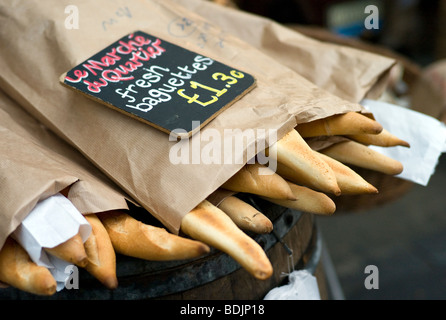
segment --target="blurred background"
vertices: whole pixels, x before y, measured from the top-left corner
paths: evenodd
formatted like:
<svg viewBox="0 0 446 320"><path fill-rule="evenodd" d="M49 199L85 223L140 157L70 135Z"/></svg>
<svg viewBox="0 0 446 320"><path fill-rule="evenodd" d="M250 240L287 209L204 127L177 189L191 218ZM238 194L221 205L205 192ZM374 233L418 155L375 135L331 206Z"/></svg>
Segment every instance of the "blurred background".
<svg viewBox="0 0 446 320"><path fill-rule="evenodd" d="M435 60L446 57L446 6L445 1L438 0L417 1L413 0L286 0L233 0L240 9L268 17L284 24L294 24L325 28L333 33L347 37L354 37L375 44L384 46L403 54L409 58L414 60L422 65L426 65ZM364 26L364 20L369 15L363 12L368 5L375 5L379 10L379 29L367 30Z"/></svg>
<svg viewBox="0 0 446 320"><path fill-rule="evenodd" d="M390 196L377 203L340 207L333 217L317 217L317 224L322 234L326 248L324 258L332 299L424 299L437 300L446 298L446 198L443 192L446 180L446 158L443 154L427 187L396 180L384 187ZM373 50L397 57L403 64L409 76L395 95L423 92L420 96L408 101L408 106L444 121L444 111L446 107L446 70L444 60L446 56L446 0L417 1L413 0L394 0L390 1L356 0L352 1L330 0L238 0L233 2L240 9L270 18L324 41L331 41ZM379 271L379 289L366 289L364 282L367 276L364 269L369 265L375 265ZM378 28L367 30L363 24L368 14L363 11L369 5L374 5L379 9ZM432 68L436 71L436 80L432 81Z"/></svg>

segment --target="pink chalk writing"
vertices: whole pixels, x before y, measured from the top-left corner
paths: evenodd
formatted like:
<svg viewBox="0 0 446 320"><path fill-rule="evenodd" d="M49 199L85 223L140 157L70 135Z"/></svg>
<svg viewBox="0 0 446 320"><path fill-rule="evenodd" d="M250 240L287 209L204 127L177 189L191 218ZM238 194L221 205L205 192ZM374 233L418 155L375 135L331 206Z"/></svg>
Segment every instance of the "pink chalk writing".
<svg viewBox="0 0 446 320"><path fill-rule="evenodd" d="M81 82L86 85L89 92L95 93L99 93L102 87L106 86L111 82L129 81L134 79L133 72L144 66L143 62L146 62L163 54L167 50L161 46L161 40L157 38L153 41L141 35L130 34L125 40L120 40L117 45L105 52L101 52L98 57L96 56L84 62L78 69L74 69L70 74L65 77L65 80L72 83L77 83Z"/></svg>

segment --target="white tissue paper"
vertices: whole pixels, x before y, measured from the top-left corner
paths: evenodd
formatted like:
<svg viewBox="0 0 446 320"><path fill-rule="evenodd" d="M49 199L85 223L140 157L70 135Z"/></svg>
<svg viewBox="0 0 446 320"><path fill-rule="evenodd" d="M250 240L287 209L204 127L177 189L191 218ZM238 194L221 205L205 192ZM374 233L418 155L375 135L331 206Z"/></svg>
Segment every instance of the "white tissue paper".
<svg viewBox="0 0 446 320"><path fill-rule="evenodd" d="M304 269L291 272L288 277L289 283L285 285L270 290L264 298L264 300L320 300L320 295L317 280L309 271Z"/></svg>
<svg viewBox="0 0 446 320"><path fill-rule="evenodd" d="M52 248L66 241L74 236L79 232L84 243L91 233L91 227L89 223L67 198L60 194L57 194L37 203L33 209L14 232L13 237L28 253L33 261L37 264L48 268L57 282L59 291L65 287L65 282L69 280L70 274L66 272L71 264L47 253L43 248Z"/></svg>
<svg viewBox="0 0 446 320"><path fill-rule="evenodd" d="M403 164L404 170L397 177L425 186L428 184L430 177L434 174L437 163L441 154L446 151L446 127L444 123L432 117L410 109L385 102L366 99L360 102L365 108L372 112L376 120L391 133L406 141L410 144L410 148L399 146L390 148L374 146L370 146L370 148L399 161Z"/></svg>

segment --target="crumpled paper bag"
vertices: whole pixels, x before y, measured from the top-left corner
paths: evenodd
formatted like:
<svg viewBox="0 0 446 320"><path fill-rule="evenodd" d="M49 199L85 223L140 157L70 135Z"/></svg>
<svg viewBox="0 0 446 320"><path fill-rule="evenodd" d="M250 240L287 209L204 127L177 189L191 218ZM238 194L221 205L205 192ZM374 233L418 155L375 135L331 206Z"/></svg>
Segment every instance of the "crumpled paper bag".
<svg viewBox="0 0 446 320"><path fill-rule="evenodd" d="M390 75L390 69L397 63L394 59L363 50L341 45L320 41L305 35L299 31L278 23L273 20L230 7L225 7L209 1L201 0L169 0L177 3L205 17L212 17L212 23L221 26L224 31L232 34L247 42L304 77L311 82L337 96L352 102L358 102L367 97L373 99L378 98L384 91Z"/></svg>
<svg viewBox="0 0 446 320"><path fill-rule="evenodd" d="M342 99L320 88L284 65L252 46L229 34L208 20L176 4L167 1L117 2L99 1L78 1L76 5L81 15L81 23L78 30L67 29L64 24L64 8L72 2L66 1L37 3L28 1L4 1L0 6L0 42L9 44L0 52L0 86L37 119L78 150L136 201L156 217L171 231L178 232L182 217L213 192L242 167L243 163L197 165L183 164L173 165L169 159L169 149L175 144L166 134L99 104L62 86L59 82L60 75L124 35L137 30L141 30L190 49L252 74L257 79L257 87L222 113L207 125L202 132L212 128L223 134L223 129L255 129L276 130L278 139L299 123L348 111L364 111L363 106ZM193 32L186 36L175 32L189 25L193 21ZM255 138L247 142L246 146L259 143ZM194 135L189 141L192 145L199 137ZM223 138L234 139L235 134ZM266 147L276 141L267 141Z"/></svg>
<svg viewBox="0 0 446 320"><path fill-rule="evenodd" d="M0 206L0 247L2 246L6 238L17 228L38 202L43 200L70 186L68 198L81 213L86 214L118 209L128 209L127 201L132 201L129 197L117 187L86 159L78 152L55 135L25 111L15 102L0 91L0 135L1 139L0 148L0 179L2 183L2 188Z"/></svg>

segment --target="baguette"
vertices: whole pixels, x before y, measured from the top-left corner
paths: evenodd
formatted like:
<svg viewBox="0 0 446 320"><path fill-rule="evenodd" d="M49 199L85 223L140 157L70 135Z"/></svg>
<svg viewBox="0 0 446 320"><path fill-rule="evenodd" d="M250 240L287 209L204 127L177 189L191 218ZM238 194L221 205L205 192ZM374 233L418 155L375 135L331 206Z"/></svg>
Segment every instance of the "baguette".
<svg viewBox="0 0 446 320"><path fill-rule="evenodd" d="M44 250L58 258L81 267L85 267L88 262L87 252L86 254L83 241L79 233L76 234L76 235L64 242L52 248L44 248Z"/></svg>
<svg viewBox="0 0 446 320"><path fill-rule="evenodd" d="M221 186L222 188L236 192L242 192L282 199L294 200L294 196L284 179L268 168L258 163L246 164L234 175ZM260 170L265 170L269 172L269 174L259 174Z"/></svg>
<svg viewBox="0 0 446 320"><path fill-rule="evenodd" d="M297 131L293 129L281 139L277 141L276 146L277 151L275 155L267 148L265 153L271 158L276 158L277 165L282 164L286 166L295 172L294 174L299 177L301 184L320 191L337 195L341 194L341 191L337 183L336 177L332 169L321 159L315 155L313 151Z"/></svg>
<svg viewBox="0 0 446 320"><path fill-rule="evenodd" d="M364 145L354 141L344 141L319 151L320 152L345 164L355 165L355 166L379 172L390 175L397 175L403 171L403 165L398 161L380 153Z"/></svg>
<svg viewBox="0 0 446 320"><path fill-rule="evenodd" d="M84 245L88 258L88 263L85 267L86 270L109 289L115 289L118 285L118 281L116 273L116 255L108 233L100 220L95 214L87 214L84 218L88 221L92 228L92 232L85 242Z"/></svg>
<svg viewBox="0 0 446 320"><path fill-rule="evenodd" d="M119 211L107 211L98 215L108 233L114 248L116 252L125 255L146 260L160 261L190 259L209 253L210 249L207 245L202 242L178 236L168 232L163 228L152 226L135 219L126 213Z"/></svg>
<svg viewBox="0 0 446 320"><path fill-rule="evenodd" d="M346 165L322 153L314 151L320 157L332 168L335 173L338 184L341 190L342 195L369 194L374 194L378 193L378 189L374 186L368 182L361 176L352 169Z"/></svg>
<svg viewBox="0 0 446 320"><path fill-rule="evenodd" d="M38 295L47 296L53 295L57 289L57 285L56 281L50 272L46 267L40 266L33 262L23 247L9 236L6 240L4 245L0 251L0 281L23 291Z"/></svg>
<svg viewBox="0 0 446 320"><path fill-rule="evenodd" d="M330 215L334 213L336 209L336 206L332 199L325 194L311 189L303 186L300 186L290 182L288 182L295 195L297 199L296 201L281 200L279 199L263 198L266 200L284 207L310 213L324 215Z"/></svg>
<svg viewBox="0 0 446 320"><path fill-rule="evenodd" d="M286 180L293 183L311 188L312 189L316 189L317 192L319 188L314 186L314 183L308 182L308 178L304 176L299 172L296 171L281 163L277 163L277 167L276 172L282 177ZM341 187L340 182L338 179L337 173L333 170L336 177L336 179L339 189L339 193L337 188L336 190L335 188L336 195L340 195L343 192ZM333 193L333 191L332 190L326 191L328 193Z"/></svg>
<svg viewBox="0 0 446 320"><path fill-rule="evenodd" d="M296 130L305 138L321 136L346 135L357 134L379 134L383 129L382 125L378 122L358 112L346 112L348 113L334 115L326 118L315 120L310 122L297 125Z"/></svg>
<svg viewBox="0 0 446 320"><path fill-rule="evenodd" d="M273 270L272 266L262 247L254 240L237 227L233 221L221 210L206 200L204 200L192 210L183 217L181 224L181 230L192 238L202 241L226 253L236 261L247 271L257 279L264 280L272 276Z"/></svg>
<svg viewBox="0 0 446 320"><path fill-rule="evenodd" d="M405 147L410 148L410 144L406 141L394 135L384 128L381 133L377 134L365 134L347 135L347 138L361 143L365 145L372 145L384 147L390 147L401 146Z"/></svg>
<svg viewBox="0 0 446 320"><path fill-rule="evenodd" d="M258 234L264 234L269 233L273 230L273 225L270 219L250 205L242 200L234 196L227 196L217 207L227 214L234 222L237 226L243 230L251 231Z"/></svg>

